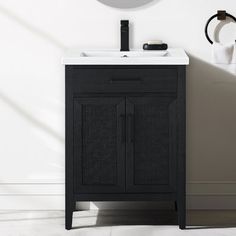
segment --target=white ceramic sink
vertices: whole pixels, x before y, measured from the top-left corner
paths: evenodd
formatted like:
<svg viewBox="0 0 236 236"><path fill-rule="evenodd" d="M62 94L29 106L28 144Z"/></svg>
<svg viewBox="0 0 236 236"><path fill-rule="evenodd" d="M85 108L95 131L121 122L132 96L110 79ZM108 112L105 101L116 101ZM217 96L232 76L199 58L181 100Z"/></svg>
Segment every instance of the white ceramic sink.
<svg viewBox="0 0 236 236"><path fill-rule="evenodd" d="M126 52L112 51L83 51L85 52L81 52L81 57L94 57L98 58L102 57L113 58L137 58L156 57L168 55L166 54L169 52L165 51L158 51L154 52L146 51L130 51Z"/></svg>
<svg viewBox="0 0 236 236"><path fill-rule="evenodd" d="M121 52L117 50L71 50L66 53L62 60L62 63L68 65L128 65L185 65L189 64L189 59L184 50L177 48L175 49L173 48L166 51L151 51L137 50L133 50L126 52Z"/></svg>

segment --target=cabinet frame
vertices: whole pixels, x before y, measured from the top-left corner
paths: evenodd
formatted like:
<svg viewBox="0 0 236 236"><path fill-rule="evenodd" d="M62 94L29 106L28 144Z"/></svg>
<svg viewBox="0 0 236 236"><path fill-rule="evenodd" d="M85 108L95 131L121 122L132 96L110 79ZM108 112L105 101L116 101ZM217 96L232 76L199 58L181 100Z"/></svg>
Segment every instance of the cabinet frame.
<svg viewBox="0 0 236 236"><path fill-rule="evenodd" d="M186 157L186 85L186 65L158 66L148 66L144 65L136 66L112 66L66 65L65 75L66 79L66 150L66 182L65 186L66 196L66 212L65 223L66 229L71 229L72 225L72 217L75 210L75 205L76 201L158 201L169 200L177 202L178 222L180 228L183 229L186 227L186 176L186 165L185 161ZM176 133L177 137L176 158L176 184L174 192L166 192L166 191L154 193L143 192L131 193L121 193L119 194L110 192L108 193L75 193L74 188L73 148L73 100L77 97L86 97L109 96L131 96L142 93L143 94L173 94L175 91L177 96L176 103L177 129ZM129 75L137 76L141 71L141 76L145 76L149 74L153 79L157 73L156 79L161 82L156 83L152 86L152 78L149 86L144 82L143 92L141 84L134 86L129 84L128 86L118 85L116 90L113 84L106 84L105 87L97 84L96 90L92 83L87 85L85 80L80 80L85 71L94 71L95 76L105 75L106 78L110 78L109 75L117 74L122 77L127 69L130 69ZM175 80L170 78L175 74ZM176 86L176 91L173 90Z"/></svg>

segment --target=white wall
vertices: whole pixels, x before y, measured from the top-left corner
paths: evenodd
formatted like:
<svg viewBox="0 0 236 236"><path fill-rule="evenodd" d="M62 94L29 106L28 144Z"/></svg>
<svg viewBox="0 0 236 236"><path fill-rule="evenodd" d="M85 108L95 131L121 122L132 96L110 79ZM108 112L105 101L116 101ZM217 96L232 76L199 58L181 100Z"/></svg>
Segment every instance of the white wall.
<svg viewBox="0 0 236 236"><path fill-rule="evenodd" d="M64 207L64 107L64 67L59 63L65 49L74 47L85 48L119 48L119 19L128 19L132 22L131 35L131 48L140 48L145 41L152 39L162 39L174 47L184 47L190 56L191 64L188 69L187 90L187 170L189 208L236 208L236 124L236 74L230 73L221 68L211 64L211 48L204 35L204 26L207 19L219 9L225 9L232 14L236 15L236 4L235 0L224 1L220 0L154 0L154 4L133 10L118 10L107 7L95 0L43 0L39 1L21 0L0 1L0 115L0 209L59 209ZM236 37L236 25L231 23L224 26L219 36L222 41L234 41ZM212 32L216 22L210 27Z"/></svg>

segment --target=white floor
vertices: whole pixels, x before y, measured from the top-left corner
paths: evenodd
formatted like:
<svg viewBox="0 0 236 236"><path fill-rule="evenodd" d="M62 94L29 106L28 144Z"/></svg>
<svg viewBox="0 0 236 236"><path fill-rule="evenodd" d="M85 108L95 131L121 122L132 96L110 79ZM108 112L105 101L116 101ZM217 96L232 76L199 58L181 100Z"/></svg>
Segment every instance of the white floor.
<svg viewBox="0 0 236 236"><path fill-rule="evenodd" d="M137 223L143 222L147 223L146 218L148 213L146 210L145 214L140 214L133 211L132 214L121 212L116 213L109 211L103 212L89 211L77 212L74 214L73 229L67 232L64 228L64 211L0 211L0 236L60 236L64 235L89 236L153 236L206 236L236 236L236 211L193 211L188 213L188 225L203 225L201 226L191 226L184 230L179 230L177 225L137 225ZM148 220L152 223L158 216L152 212ZM130 225L120 226L125 222Z"/></svg>

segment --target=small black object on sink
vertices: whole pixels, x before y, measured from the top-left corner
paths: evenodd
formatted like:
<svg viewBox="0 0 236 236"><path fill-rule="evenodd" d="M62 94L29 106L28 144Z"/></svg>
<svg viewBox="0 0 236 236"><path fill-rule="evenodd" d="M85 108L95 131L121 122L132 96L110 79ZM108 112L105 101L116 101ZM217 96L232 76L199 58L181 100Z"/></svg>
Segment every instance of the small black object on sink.
<svg viewBox="0 0 236 236"><path fill-rule="evenodd" d="M166 50L168 49L168 45L166 43L158 44L150 44L146 43L143 45L143 49L146 50Z"/></svg>

